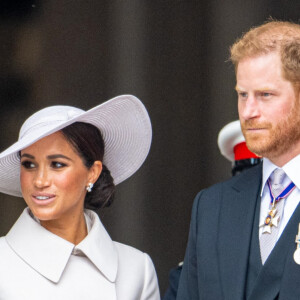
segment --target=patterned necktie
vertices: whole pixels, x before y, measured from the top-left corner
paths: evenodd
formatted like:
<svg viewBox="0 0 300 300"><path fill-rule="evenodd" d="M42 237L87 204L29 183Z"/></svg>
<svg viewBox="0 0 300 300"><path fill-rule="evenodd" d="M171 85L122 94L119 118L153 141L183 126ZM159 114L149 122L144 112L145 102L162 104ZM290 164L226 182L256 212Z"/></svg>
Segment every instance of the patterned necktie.
<svg viewBox="0 0 300 300"><path fill-rule="evenodd" d="M277 226L272 226L271 229L271 233L267 232L263 232L260 238L260 250L262 262L264 264L275 245L276 243L279 230L279 225ZM284 188L282 184L286 175L284 171L281 169L276 168L273 172L273 180L270 182L272 183L271 188L274 197L274 201L277 196L282 192ZM284 199L280 199L275 205L276 211L276 216L278 216L280 221L282 216L284 201Z"/></svg>

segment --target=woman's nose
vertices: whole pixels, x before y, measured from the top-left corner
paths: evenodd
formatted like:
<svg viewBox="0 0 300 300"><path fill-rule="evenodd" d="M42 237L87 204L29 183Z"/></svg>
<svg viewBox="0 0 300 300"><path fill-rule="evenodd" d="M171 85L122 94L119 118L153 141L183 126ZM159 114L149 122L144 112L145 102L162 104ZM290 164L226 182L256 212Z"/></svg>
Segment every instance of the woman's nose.
<svg viewBox="0 0 300 300"><path fill-rule="evenodd" d="M35 177L34 180L34 185L38 188L42 188L46 187L50 185L50 180L49 175L46 169L47 168L40 168L37 172Z"/></svg>

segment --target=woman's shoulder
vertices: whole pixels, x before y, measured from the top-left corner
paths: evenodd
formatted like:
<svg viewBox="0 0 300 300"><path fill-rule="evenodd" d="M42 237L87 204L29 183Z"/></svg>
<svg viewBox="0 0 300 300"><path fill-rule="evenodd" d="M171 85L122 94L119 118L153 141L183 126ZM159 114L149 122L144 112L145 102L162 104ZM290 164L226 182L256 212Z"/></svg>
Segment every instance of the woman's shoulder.
<svg viewBox="0 0 300 300"><path fill-rule="evenodd" d="M125 294L130 295L128 299L151 299L156 300L160 299L159 293L158 282L154 265L149 255L135 248L118 242L114 242L115 247L117 250L119 259L118 262L118 272L117 279L118 287L120 294Z"/></svg>
<svg viewBox="0 0 300 300"><path fill-rule="evenodd" d="M139 272L144 273L146 272L155 273L155 269L152 260L148 254L137 249L131 246L127 245L117 242L113 242L117 251L118 255L119 263L119 267L124 270L125 269L131 270L137 272L137 275Z"/></svg>
<svg viewBox="0 0 300 300"><path fill-rule="evenodd" d="M0 237L0 251L2 255L3 251L11 250L10 249L10 248L8 244L7 243L5 236L1 236L3 237ZM1 258L1 254L0 256Z"/></svg>
<svg viewBox="0 0 300 300"><path fill-rule="evenodd" d="M128 245L114 241L113 242L117 250L119 258L121 258L131 260L139 260L143 261L146 259L150 258L148 254L139 250L138 249Z"/></svg>
<svg viewBox="0 0 300 300"><path fill-rule="evenodd" d="M8 265L12 262L11 261L15 259L15 254L14 252L9 245L6 240L6 237L4 236L2 237L0 237L0 254L1 252L0 259L0 270L3 266Z"/></svg>

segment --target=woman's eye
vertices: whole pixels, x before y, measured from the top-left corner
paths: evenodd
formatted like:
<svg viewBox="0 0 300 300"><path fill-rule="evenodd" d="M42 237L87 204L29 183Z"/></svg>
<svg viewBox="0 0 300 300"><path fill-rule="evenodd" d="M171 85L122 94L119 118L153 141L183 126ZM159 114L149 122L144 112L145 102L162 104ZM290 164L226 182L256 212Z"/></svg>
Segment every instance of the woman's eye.
<svg viewBox="0 0 300 300"><path fill-rule="evenodd" d="M66 164L59 162L54 161L51 163L51 167L54 168L58 168L56 169L62 168L66 166Z"/></svg>
<svg viewBox="0 0 300 300"><path fill-rule="evenodd" d="M36 166L35 165L33 162L29 161L24 161L20 163L22 164L21 165L26 169L32 169Z"/></svg>

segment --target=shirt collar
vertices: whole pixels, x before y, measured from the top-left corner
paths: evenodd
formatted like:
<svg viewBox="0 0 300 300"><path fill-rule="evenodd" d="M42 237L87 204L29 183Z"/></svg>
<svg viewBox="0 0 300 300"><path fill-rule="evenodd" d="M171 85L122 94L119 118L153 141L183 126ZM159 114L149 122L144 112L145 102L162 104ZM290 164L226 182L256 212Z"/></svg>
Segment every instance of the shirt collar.
<svg viewBox="0 0 300 300"><path fill-rule="evenodd" d="M298 189L300 189L300 179L298 171L300 168L300 155L298 155L283 166L281 169L283 169L291 181L295 184ZM267 181L270 176L275 169L279 167L272 163L269 159L265 158L263 158L263 170L262 183L261 196L262 194L264 189Z"/></svg>
<svg viewBox="0 0 300 300"><path fill-rule="evenodd" d="M261 196L262 196L266 183L268 179L274 170L278 167L272 163L269 159L265 158L263 158L263 172L262 181Z"/></svg>
<svg viewBox="0 0 300 300"><path fill-rule="evenodd" d="M47 230L43 227L31 217L29 208L26 208L17 221L6 236L6 240L10 246L17 255L22 258L25 262L42 275L52 281L58 283L70 257L75 245L63 239ZM114 282L116 279L118 263L118 257L117 252L111 239L105 229L96 213L86 210L85 212L90 219L92 226L89 233L82 242L75 247L79 249L87 256L99 270L109 281Z"/></svg>
<svg viewBox="0 0 300 300"><path fill-rule="evenodd" d="M300 178L299 174L300 164L300 155L298 155L287 163L282 168L290 179L296 186L299 190L300 188Z"/></svg>

